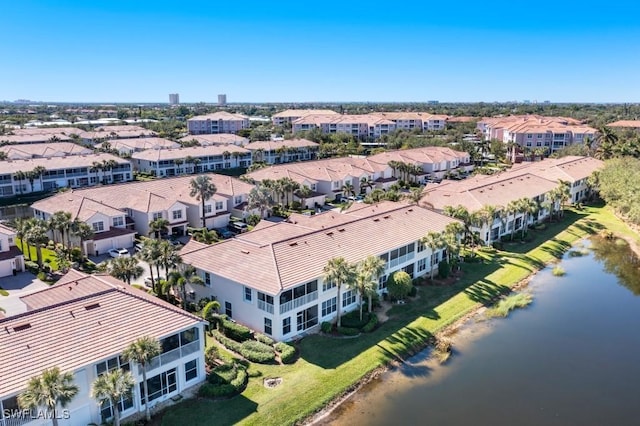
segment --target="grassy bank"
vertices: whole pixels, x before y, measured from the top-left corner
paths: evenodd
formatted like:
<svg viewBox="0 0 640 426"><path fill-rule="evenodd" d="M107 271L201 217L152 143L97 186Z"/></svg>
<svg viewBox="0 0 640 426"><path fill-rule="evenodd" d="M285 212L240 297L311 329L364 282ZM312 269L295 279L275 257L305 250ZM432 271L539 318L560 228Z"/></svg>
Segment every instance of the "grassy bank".
<svg viewBox="0 0 640 426"><path fill-rule="evenodd" d="M561 222L548 224L545 230L529 232L530 241L505 244L504 251L479 251L479 262L462 264L462 277L452 285L443 287L431 286L419 287L419 299L406 304L394 306L389 312L390 319L373 332L354 339L336 339L319 335L306 336L300 343L301 357L295 364L284 366L266 366L253 364L248 372L253 376L247 388L240 396L225 401L189 400L167 410L162 417L162 425L207 424L214 418L216 424L283 425L302 421L348 390L374 370L395 360L401 360L416 350L424 347L436 333L475 309L481 304L489 306L501 295L509 292L512 287L542 267L561 258L574 242L606 227L616 233L633 234L625 225L614 217L607 208L592 207L579 211L567 211ZM273 389L267 389L262 384L263 377L282 377L283 384Z"/></svg>

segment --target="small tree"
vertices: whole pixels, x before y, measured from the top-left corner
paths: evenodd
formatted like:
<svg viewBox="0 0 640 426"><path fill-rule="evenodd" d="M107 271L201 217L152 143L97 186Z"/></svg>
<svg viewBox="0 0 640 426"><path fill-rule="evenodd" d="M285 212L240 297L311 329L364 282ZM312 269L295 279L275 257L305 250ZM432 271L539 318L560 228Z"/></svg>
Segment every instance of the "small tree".
<svg viewBox="0 0 640 426"><path fill-rule="evenodd" d="M413 287L411 278L409 274L404 271L397 271L387 280L387 286L390 296L398 300L402 300L409 295Z"/></svg>
<svg viewBox="0 0 640 426"><path fill-rule="evenodd" d="M104 401L109 401L113 411L113 422L114 426L120 426L120 401L123 397L127 398L131 396L133 388L135 384L135 380L132 374L128 371L124 371L119 368L101 375L93 382L90 395L100 403Z"/></svg>
<svg viewBox="0 0 640 426"><path fill-rule="evenodd" d="M36 410L43 406L51 416L53 426L58 426L58 420L55 411L58 405L64 408L76 395L79 389L73 382L73 374L69 372L63 373L57 366L42 372L41 376L33 377L28 381L26 390L17 397L20 408Z"/></svg>

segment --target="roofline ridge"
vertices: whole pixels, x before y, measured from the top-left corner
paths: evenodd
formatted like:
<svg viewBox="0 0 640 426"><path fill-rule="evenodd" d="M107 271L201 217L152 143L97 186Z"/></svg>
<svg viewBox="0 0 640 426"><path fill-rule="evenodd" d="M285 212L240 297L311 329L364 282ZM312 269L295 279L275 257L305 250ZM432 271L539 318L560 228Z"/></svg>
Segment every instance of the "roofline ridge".
<svg viewBox="0 0 640 426"><path fill-rule="evenodd" d="M152 304L169 310L173 312L178 313L185 316L198 321L199 322L207 322L206 320L179 308L176 307L167 302L161 300L156 297L144 297L136 293L136 291L130 291L127 287L121 286L113 286L113 285L114 284L106 283L112 285L115 291L135 298L142 301L147 302ZM134 287L128 286L132 289ZM144 290L139 290L135 289L138 291L142 291Z"/></svg>
<svg viewBox="0 0 640 426"><path fill-rule="evenodd" d="M276 272L277 281L280 291L284 289L280 272L276 258L274 247L274 245L270 243L271 256Z"/></svg>

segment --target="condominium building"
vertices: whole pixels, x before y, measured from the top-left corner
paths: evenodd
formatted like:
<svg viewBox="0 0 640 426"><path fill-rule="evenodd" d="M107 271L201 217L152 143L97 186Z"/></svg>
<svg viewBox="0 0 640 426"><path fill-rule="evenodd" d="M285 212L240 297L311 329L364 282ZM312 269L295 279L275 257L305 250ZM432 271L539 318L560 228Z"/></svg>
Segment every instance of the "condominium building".
<svg viewBox="0 0 640 426"><path fill-rule="evenodd" d="M73 383L79 390L63 411L59 406L60 424L76 425L101 424L113 420L113 405L108 402L101 403L90 396L91 384L101 375L118 368L131 372L135 380L131 396L118 400L124 419L145 411L142 370L140 366L123 358L122 353L132 343L143 335L160 340L162 353L147 363L146 370L149 408L171 399L205 380L206 376L204 360L205 337L204 322L199 318L110 276L102 275L89 275L72 270L52 287L20 297L27 311L0 319L0 360L0 425L49 424L50 420L41 417L33 422L26 419L17 402L17 397L26 390L28 381L45 370L56 367L73 375Z"/></svg>
<svg viewBox="0 0 640 426"><path fill-rule="evenodd" d="M379 113L373 113L370 115L376 115L392 121L396 124L396 128L406 130L419 129L423 131L437 131L445 129L448 118L448 116L417 112L381 112Z"/></svg>
<svg viewBox="0 0 640 426"><path fill-rule="evenodd" d="M227 98L226 94L219 94L218 97L218 106L226 106L227 102Z"/></svg>
<svg viewBox="0 0 640 426"><path fill-rule="evenodd" d="M316 128L321 130L323 134L341 133L345 133L362 140L374 139L386 134L393 132L396 128L396 124L390 120L373 114L361 115L340 115L330 114L328 115L309 115L300 118L292 122L292 130L294 134L301 131L308 131Z"/></svg>
<svg viewBox="0 0 640 426"><path fill-rule="evenodd" d="M332 110L320 109L290 109L274 114L272 117L272 123L276 126L280 126L291 125L293 121L312 115L338 115L340 114Z"/></svg>
<svg viewBox="0 0 640 426"><path fill-rule="evenodd" d="M173 149L180 148L180 144L164 138L154 137L146 137L142 138L112 139L96 144L94 148L106 150L115 150L121 156L127 156L137 152L148 150Z"/></svg>
<svg viewBox="0 0 640 426"><path fill-rule="evenodd" d="M172 93L170 94L169 95L169 104L172 105L177 105L180 103L179 98L179 94L177 93Z"/></svg>
<svg viewBox="0 0 640 426"><path fill-rule="evenodd" d="M11 144L26 144L39 143L62 142L71 142L79 137L84 131L81 129L73 127L53 127L51 128L35 128L13 129L10 134L0 135L0 143Z"/></svg>
<svg viewBox="0 0 640 426"><path fill-rule="evenodd" d="M40 191L50 191L60 188L75 188L94 185L128 181L132 180L132 170L129 161L110 154L101 153L86 155L70 155L62 157L33 158L29 159L0 161L0 197L6 197Z"/></svg>
<svg viewBox="0 0 640 426"><path fill-rule="evenodd" d="M220 111L215 113L193 117L187 120L187 125L189 133L193 135L227 133L236 133L240 130L250 128L249 117L241 114L235 114L224 111Z"/></svg>
<svg viewBox="0 0 640 426"><path fill-rule="evenodd" d="M158 137L157 133L140 126L134 125L112 125L97 127L95 130L87 132L82 132L80 135L84 144L93 145L111 139L126 139L135 138Z"/></svg>
<svg viewBox="0 0 640 426"><path fill-rule="evenodd" d="M357 290L341 286L339 301L336 284L323 280L323 269L330 259L340 256L350 263L359 263L372 254L385 260L385 271L379 282L378 293L386 292L386 278L396 271L403 270L413 277L421 276L436 268L443 255L442 250L433 251L419 242L428 232L443 232L446 226L456 220L427 209L400 203L385 202L377 205L357 204L344 213L328 212L313 216L293 215L288 222L268 223L258 229L214 245L201 244L192 240L180 252L183 262L194 266L205 284L201 286L188 286L199 297L216 297L227 316L277 340L289 340L319 329L321 322L335 320L338 302L343 313L357 308L359 299Z"/></svg>
<svg viewBox="0 0 640 426"><path fill-rule="evenodd" d="M235 134L224 133L215 134L193 135L186 136L180 139L181 142L189 142L196 141L200 146L219 145L230 145L244 146L249 143L249 139L244 137L239 136Z"/></svg>
<svg viewBox="0 0 640 426"><path fill-rule="evenodd" d="M190 183L194 175L147 181L133 182L112 187L98 187L69 191L36 202L31 206L36 217L46 219L59 210L69 211L73 219L78 218L90 224L96 233L94 239L105 240L98 245L85 242L86 253L105 252L104 248L129 247L133 246L133 239L124 242L119 235L102 234L103 231L120 232L128 231L142 235L149 235L149 223L157 219L166 219L168 223L168 233L174 235L185 235L188 227L200 227L203 214L201 201L190 195ZM231 216L244 217L251 213L247 209L248 194L254 186L232 177L216 174L207 174L218 191L204 204L205 223L208 228L217 228L226 226ZM102 226L93 224L100 221L104 222Z"/></svg>
<svg viewBox="0 0 640 426"><path fill-rule="evenodd" d="M242 167L249 167L251 163L251 151L235 145L212 145L210 146L196 146L184 148L156 150L149 150L133 153L131 157L133 165L136 170L152 174L159 177L180 175L187 173L196 173Z"/></svg>
<svg viewBox="0 0 640 426"><path fill-rule="evenodd" d="M289 139L278 141L258 141L250 143L244 147L252 153L253 162L264 162L268 164L278 164L299 161L312 160L317 158L320 144L304 139Z"/></svg>
<svg viewBox="0 0 640 426"><path fill-rule="evenodd" d="M69 142L49 142L45 143L35 143L8 145L0 146L0 152L4 152L7 159L13 160L37 158L63 157L69 155L86 155L93 154L93 150L84 146Z"/></svg>
<svg viewBox="0 0 640 426"><path fill-rule="evenodd" d="M640 120L620 120L607 124L607 128L608 127L618 130L630 129L631 130L640 131Z"/></svg>

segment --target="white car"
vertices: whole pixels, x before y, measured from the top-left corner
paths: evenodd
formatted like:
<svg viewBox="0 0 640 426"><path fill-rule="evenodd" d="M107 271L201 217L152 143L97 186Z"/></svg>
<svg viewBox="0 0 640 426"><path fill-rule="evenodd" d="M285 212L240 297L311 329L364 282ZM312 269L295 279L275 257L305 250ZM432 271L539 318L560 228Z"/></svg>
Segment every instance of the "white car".
<svg viewBox="0 0 640 426"><path fill-rule="evenodd" d="M125 248L119 248L115 249L110 249L108 252L109 255L114 258L121 257L129 257L130 255L129 251Z"/></svg>

